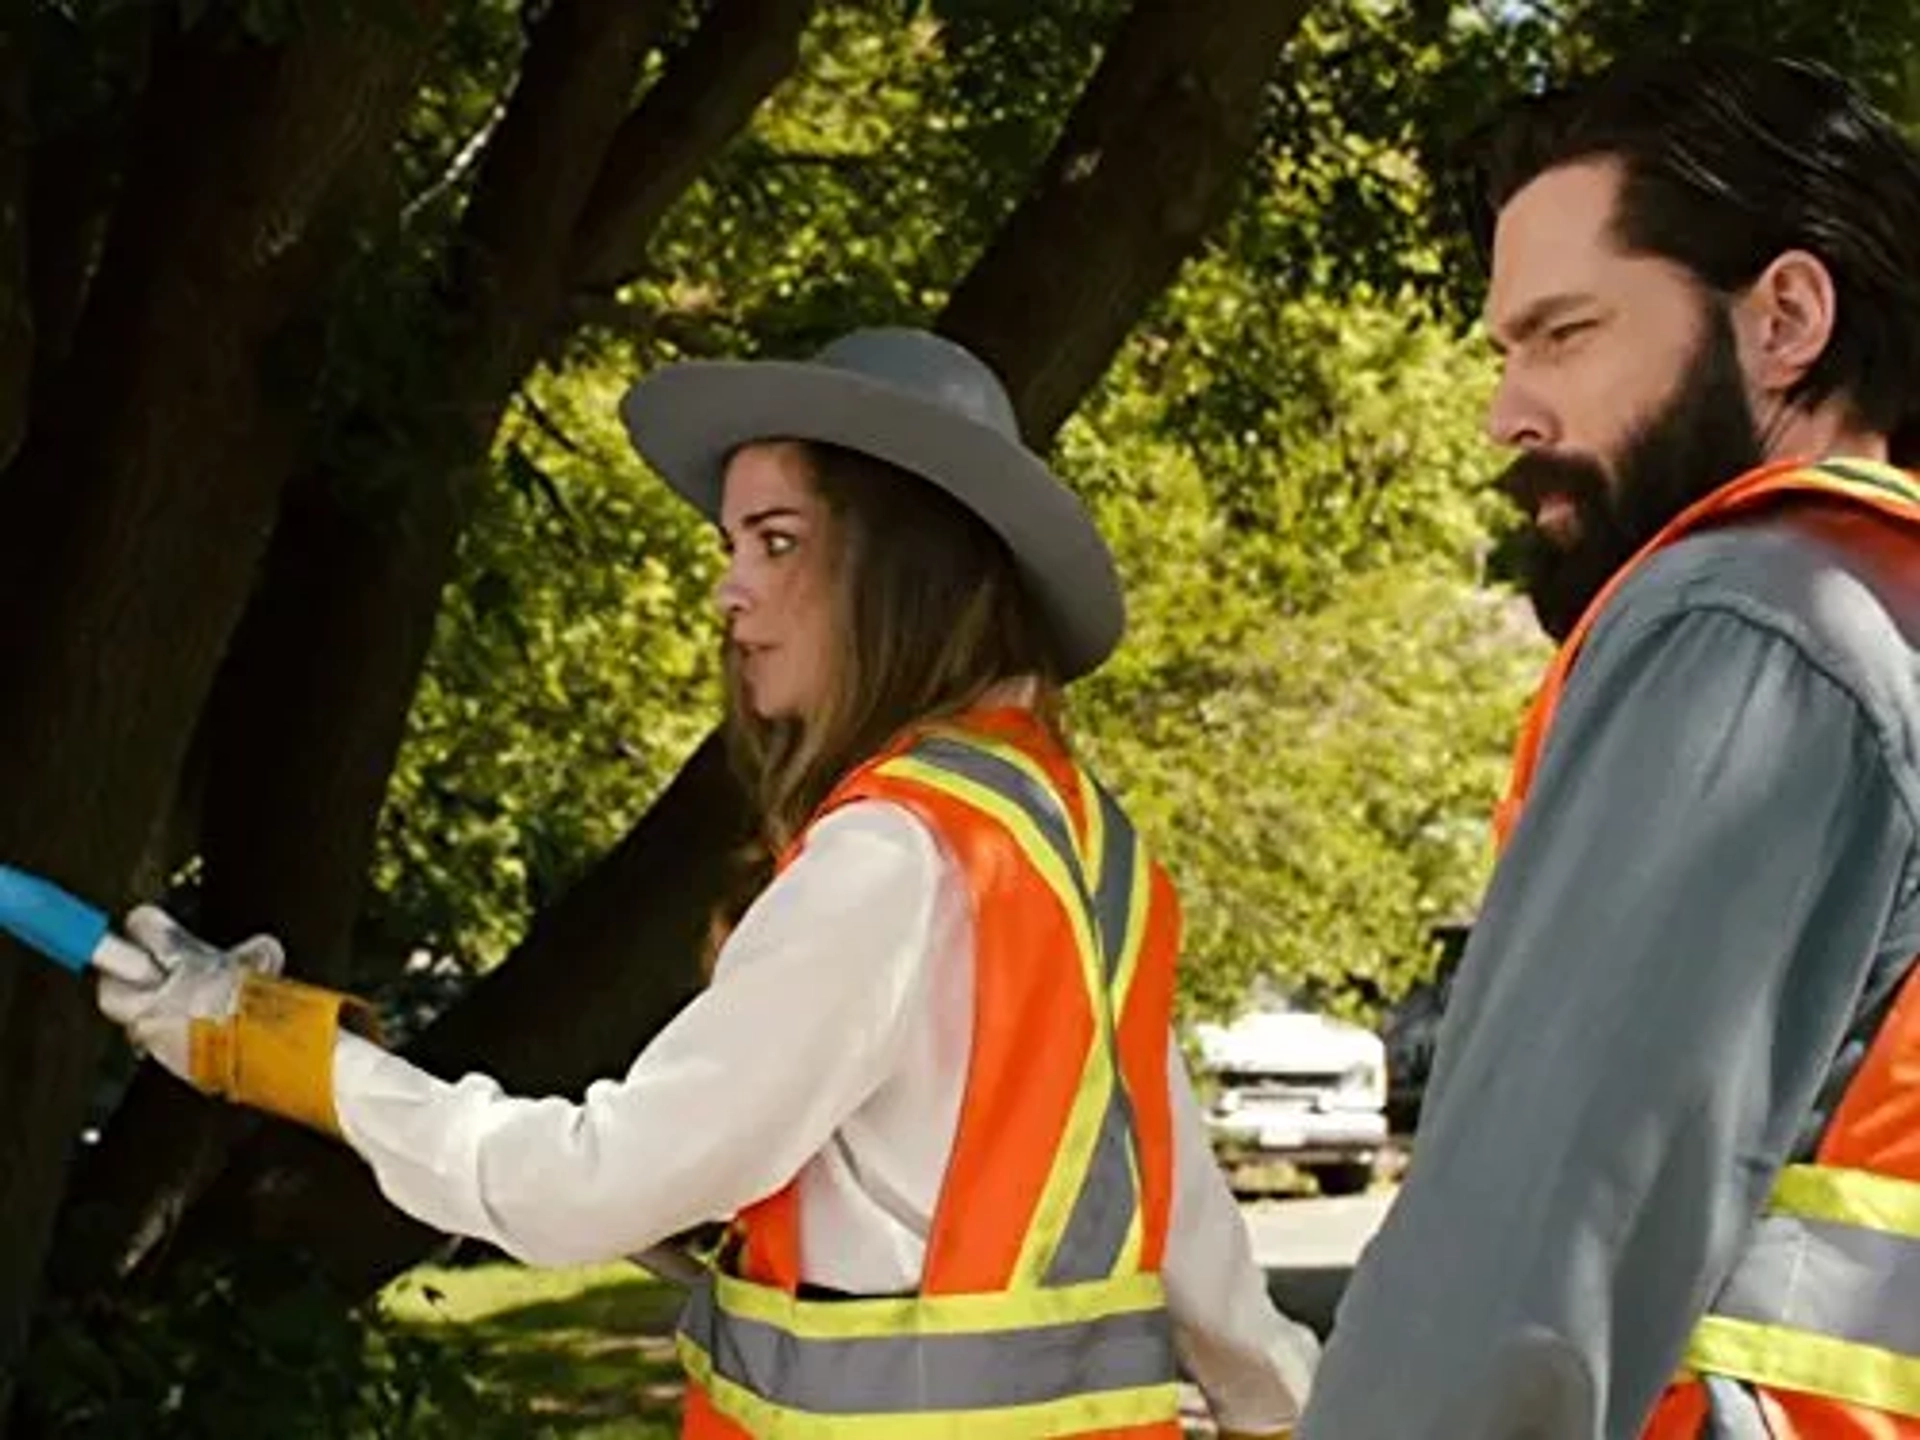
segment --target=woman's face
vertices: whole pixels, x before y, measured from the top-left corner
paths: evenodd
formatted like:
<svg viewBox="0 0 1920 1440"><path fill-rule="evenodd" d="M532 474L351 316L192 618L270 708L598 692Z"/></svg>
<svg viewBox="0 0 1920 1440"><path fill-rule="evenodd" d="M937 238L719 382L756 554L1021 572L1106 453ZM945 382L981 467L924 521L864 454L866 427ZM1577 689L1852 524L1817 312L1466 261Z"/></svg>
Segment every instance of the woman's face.
<svg viewBox="0 0 1920 1440"><path fill-rule="evenodd" d="M817 713L828 695L838 627L835 603L833 519L813 485L805 450L797 442L775 441L743 445L731 458L724 473L720 527L729 562L715 594L746 703L761 720L806 719Z"/></svg>

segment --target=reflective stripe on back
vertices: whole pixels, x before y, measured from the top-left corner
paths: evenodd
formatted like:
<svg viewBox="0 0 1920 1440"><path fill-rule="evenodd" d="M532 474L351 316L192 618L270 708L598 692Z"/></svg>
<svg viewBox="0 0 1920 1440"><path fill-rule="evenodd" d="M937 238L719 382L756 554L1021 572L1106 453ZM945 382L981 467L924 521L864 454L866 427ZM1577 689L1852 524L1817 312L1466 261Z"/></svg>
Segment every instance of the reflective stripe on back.
<svg viewBox="0 0 1920 1440"><path fill-rule="evenodd" d="M688 1372L713 1413L757 1436L831 1437L1060 1436L1101 1433L1176 1434L1178 1363L1160 1277L1141 1269L1145 1226L1137 1132L1122 1069L1117 1020L1135 978L1151 973L1151 999L1170 979L1142 963L1156 874L1124 812L1090 780L1044 746L943 726L870 766L868 786L849 785L848 798L871 794L925 808L963 855L991 958L982 975L1045 977L992 1032L997 1080L980 1101L997 1121L976 1164L1011 1118L1025 1116L1032 1182L1012 1207L989 1215L963 1209L948 1218L952 1171L939 1201L922 1295L803 1301L789 1287L718 1273L696 1292L683 1315L679 1344ZM948 1224L1001 1226L1007 1260L965 1288L935 1262L935 1239ZM1023 1056L1050 1040L1058 1082L1036 1112L1019 1084ZM969 1088L962 1128L975 1102Z"/></svg>
<svg viewBox="0 0 1920 1440"><path fill-rule="evenodd" d="M1920 1417L1920 1359L1807 1332L1711 1315L1701 1321L1689 1344L1686 1364L1695 1372L1727 1376L1785 1390L1798 1391L1901 1416Z"/></svg>
<svg viewBox="0 0 1920 1440"><path fill-rule="evenodd" d="M1713 1313L1734 1319L1807 1331L1909 1355L1920 1356L1920 1240L1847 1225L1776 1215L1761 1219L1737 1268L1713 1306Z"/></svg>
<svg viewBox="0 0 1920 1440"><path fill-rule="evenodd" d="M1041 766L1011 744L938 730L879 770L937 786L1009 823L1005 807L1015 807L1044 838L1072 888L1061 896L1064 906L1078 901L1088 943L1080 964L1097 1027L1079 1093L1018 1267L1025 1283L1070 1284L1110 1275L1140 1249L1140 1207L1134 1125L1117 1058L1112 987L1115 974L1133 946L1129 924L1144 907L1144 873L1138 863L1137 837L1124 815L1083 777L1090 843L1103 853L1090 857L1074 839L1070 811Z"/></svg>
<svg viewBox="0 0 1920 1440"><path fill-rule="evenodd" d="M1103 1040L1113 1058L1113 1083L1089 1172L1046 1277L1048 1285L1069 1284L1137 1268L1143 1239L1137 1126L1121 1066L1114 1018L1124 1012L1127 986L1136 970L1143 938L1149 886L1143 849L1130 822L1106 791L1081 772L1088 813L1087 870L1094 876L1093 895L1107 987L1108 1022L1102 1026Z"/></svg>
<svg viewBox="0 0 1920 1440"><path fill-rule="evenodd" d="M1867 1171L1815 1165L1786 1167L1737 1264L1690 1342L1686 1363L1695 1371L1732 1377L1904 1415L1920 1415L1920 1183Z"/></svg>
<svg viewBox="0 0 1920 1440"><path fill-rule="evenodd" d="M1171 1320L1161 1303L1049 1324L1006 1324L956 1334L891 1328L847 1339L803 1334L805 1327L749 1318L736 1310L721 1321L712 1284L694 1290L682 1322L683 1341L708 1357L713 1372L761 1396L778 1396L781 1408L822 1413L900 1414L1032 1406L1087 1393L1160 1386L1173 1377ZM872 1303L859 1301L792 1302L838 1312Z"/></svg>

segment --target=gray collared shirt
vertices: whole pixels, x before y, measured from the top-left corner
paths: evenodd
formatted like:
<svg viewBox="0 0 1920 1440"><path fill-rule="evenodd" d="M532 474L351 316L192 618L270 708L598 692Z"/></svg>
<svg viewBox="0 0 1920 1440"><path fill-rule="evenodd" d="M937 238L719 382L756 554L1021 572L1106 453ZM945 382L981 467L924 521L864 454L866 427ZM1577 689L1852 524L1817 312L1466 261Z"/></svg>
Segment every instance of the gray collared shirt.
<svg viewBox="0 0 1920 1440"><path fill-rule="evenodd" d="M1311 1397L1299 1440L1632 1440L1681 1358L1690 1331L1730 1269L1781 1165L1810 1153L1837 1056L1920 954L1920 562L1872 576L1857 555L1785 517L1697 534L1655 557L1621 591L1593 632L1571 678L1524 816L1493 880L1453 992L1410 1178L1352 1280Z"/></svg>

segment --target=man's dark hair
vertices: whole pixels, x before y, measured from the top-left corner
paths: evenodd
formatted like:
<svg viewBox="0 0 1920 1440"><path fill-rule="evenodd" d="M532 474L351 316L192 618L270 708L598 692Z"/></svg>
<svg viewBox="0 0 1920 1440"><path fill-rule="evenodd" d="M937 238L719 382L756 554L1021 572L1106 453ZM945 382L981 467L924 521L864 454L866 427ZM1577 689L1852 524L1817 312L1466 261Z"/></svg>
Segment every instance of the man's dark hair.
<svg viewBox="0 0 1920 1440"><path fill-rule="evenodd" d="M1896 463L1920 462L1920 152L1852 87L1826 67L1701 46L1619 64L1587 82L1520 101L1478 133L1465 158L1470 235L1483 259L1489 258L1497 215L1519 190L1547 171L1581 160L1613 158L1625 168L1614 231L1626 250L1676 261L1722 295L1745 289L1781 253L1798 248L1816 255L1831 273L1837 296L1836 323L1826 350L1788 398L1799 405L1844 398L1859 423L1891 436Z"/></svg>

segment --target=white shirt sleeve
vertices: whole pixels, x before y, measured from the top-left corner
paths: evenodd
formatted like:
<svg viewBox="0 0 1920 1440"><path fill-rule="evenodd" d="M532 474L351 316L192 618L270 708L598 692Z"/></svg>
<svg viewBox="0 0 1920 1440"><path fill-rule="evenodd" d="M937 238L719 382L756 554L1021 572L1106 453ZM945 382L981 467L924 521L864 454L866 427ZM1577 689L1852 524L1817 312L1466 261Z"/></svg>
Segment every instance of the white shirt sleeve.
<svg viewBox="0 0 1920 1440"><path fill-rule="evenodd" d="M1280 1314L1268 1296L1263 1271L1255 1264L1244 1218L1210 1150L1202 1114L1178 1046L1170 1042L1169 1064L1175 1175L1168 1241L1163 1273L1179 1356L1221 1427L1260 1435L1292 1427L1304 1406L1320 1346L1312 1331Z"/></svg>
<svg viewBox="0 0 1920 1440"><path fill-rule="evenodd" d="M481 1238L528 1262L564 1265L636 1254L697 1223L724 1218L785 1185L892 1072L921 989L943 858L931 833L886 802L855 802L815 825L802 852L750 908L720 954L714 982L657 1035L621 1079L596 1082L581 1100L512 1098L487 1076L470 1075L450 1085L358 1037L342 1036L335 1056L335 1101L345 1138L371 1165L383 1194L403 1211L444 1231Z"/></svg>

